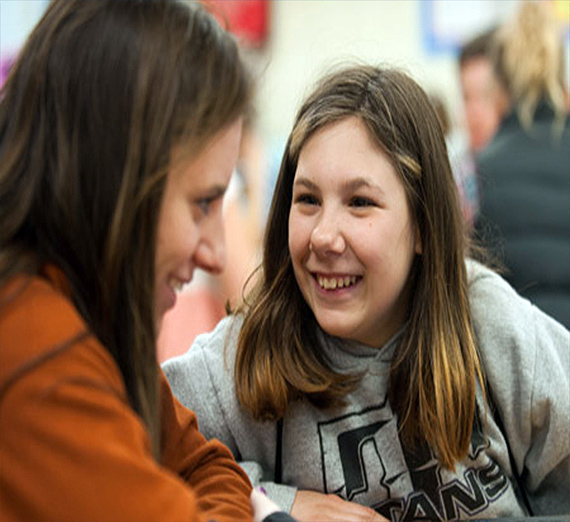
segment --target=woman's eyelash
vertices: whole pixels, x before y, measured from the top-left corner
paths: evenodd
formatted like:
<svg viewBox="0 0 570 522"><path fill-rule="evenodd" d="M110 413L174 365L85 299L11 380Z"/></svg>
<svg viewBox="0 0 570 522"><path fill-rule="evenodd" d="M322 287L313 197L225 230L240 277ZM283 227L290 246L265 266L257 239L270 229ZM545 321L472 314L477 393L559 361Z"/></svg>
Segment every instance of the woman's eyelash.
<svg viewBox="0 0 570 522"><path fill-rule="evenodd" d="M196 200L196 204L203 215L207 215L209 214L211 205L215 199L216 198L207 197L209 198L203 198Z"/></svg>

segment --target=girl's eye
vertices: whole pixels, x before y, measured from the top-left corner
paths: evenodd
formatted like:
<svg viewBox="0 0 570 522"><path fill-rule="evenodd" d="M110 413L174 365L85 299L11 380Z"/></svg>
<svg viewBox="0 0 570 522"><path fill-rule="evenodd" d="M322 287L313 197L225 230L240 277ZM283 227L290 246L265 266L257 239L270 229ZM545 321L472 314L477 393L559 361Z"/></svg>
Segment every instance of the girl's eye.
<svg viewBox="0 0 570 522"><path fill-rule="evenodd" d="M366 197L360 196L354 196L350 201L350 206L360 208L365 207L376 206L376 203L372 200Z"/></svg>
<svg viewBox="0 0 570 522"><path fill-rule="evenodd" d="M295 197L295 203L297 203L307 205L314 205L318 204L318 201L316 197L310 194L301 194Z"/></svg>

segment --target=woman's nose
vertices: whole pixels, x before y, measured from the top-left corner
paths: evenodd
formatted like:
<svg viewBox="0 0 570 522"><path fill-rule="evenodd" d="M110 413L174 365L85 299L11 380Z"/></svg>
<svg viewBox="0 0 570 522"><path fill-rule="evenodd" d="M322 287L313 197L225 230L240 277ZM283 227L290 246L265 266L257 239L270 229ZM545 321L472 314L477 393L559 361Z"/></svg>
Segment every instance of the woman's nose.
<svg viewBox="0 0 570 522"><path fill-rule="evenodd" d="M202 269L213 274L218 274L223 271L225 264L225 240L223 226L220 226L214 236L210 236L201 240L196 250L194 258L195 264Z"/></svg>
<svg viewBox="0 0 570 522"><path fill-rule="evenodd" d="M318 221L311 234L310 241L311 250L320 255L333 254L339 254L343 252L346 246L345 240L341 228L341 224L337 214L330 212L324 212Z"/></svg>

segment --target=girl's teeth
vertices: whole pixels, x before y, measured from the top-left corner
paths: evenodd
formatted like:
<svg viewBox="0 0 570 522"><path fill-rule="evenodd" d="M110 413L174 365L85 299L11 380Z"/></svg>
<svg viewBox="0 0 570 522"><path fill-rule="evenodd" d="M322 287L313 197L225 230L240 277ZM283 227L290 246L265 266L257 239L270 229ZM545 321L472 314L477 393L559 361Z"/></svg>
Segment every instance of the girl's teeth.
<svg viewBox="0 0 570 522"><path fill-rule="evenodd" d="M334 290L338 288L346 288L353 285L356 281L356 276L346 276L343 278L326 278L321 276L317 276L317 280L320 287L326 290Z"/></svg>

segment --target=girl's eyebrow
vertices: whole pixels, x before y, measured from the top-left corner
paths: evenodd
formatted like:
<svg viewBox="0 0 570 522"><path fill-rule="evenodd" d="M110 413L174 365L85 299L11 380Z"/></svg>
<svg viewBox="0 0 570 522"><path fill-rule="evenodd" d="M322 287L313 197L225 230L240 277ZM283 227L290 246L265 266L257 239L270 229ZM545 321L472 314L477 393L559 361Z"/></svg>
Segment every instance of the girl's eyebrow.
<svg viewBox="0 0 570 522"><path fill-rule="evenodd" d="M358 177L346 181L343 185L343 189L350 193L363 187L368 188L379 193L380 195L384 195L384 192L380 186L376 183L372 182L368 179L363 177ZM312 191L319 191L318 186L307 178L303 177L297 177L294 182L294 186L303 186Z"/></svg>
<svg viewBox="0 0 570 522"><path fill-rule="evenodd" d="M350 179L342 185L348 190L354 191L362 187L370 188L375 189L373 188L378 188L377 185L372 183L368 180L362 177L356 177L358 178Z"/></svg>
<svg viewBox="0 0 570 522"><path fill-rule="evenodd" d="M363 177L358 177L347 181L344 185L345 191L352 192L357 190L362 187L364 187L379 193L380 195L384 195L384 191L379 184L367 178Z"/></svg>
<svg viewBox="0 0 570 522"><path fill-rule="evenodd" d="M317 185L315 184L307 178L303 177L296 177L293 186L303 186L310 190L317 191L318 189Z"/></svg>

